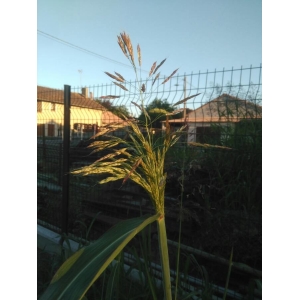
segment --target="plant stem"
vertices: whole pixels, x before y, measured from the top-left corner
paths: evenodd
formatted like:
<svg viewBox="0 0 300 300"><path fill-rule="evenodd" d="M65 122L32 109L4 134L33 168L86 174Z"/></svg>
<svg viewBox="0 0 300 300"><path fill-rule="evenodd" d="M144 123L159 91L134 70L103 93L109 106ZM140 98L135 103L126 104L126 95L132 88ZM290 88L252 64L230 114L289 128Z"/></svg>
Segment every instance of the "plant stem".
<svg viewBox="0 0 300 300"><path fill-rule="evenodd" d="M223 300L227 299L226 298L228 288L231 271L232 265L233 252L233 248L232 247L229 263L229 267L226 281L225 292L224 290Z"/></svg>
<svg viewBox="0 0 300 300"><path fill-rule="evenodd" d="M183 158L182 168L181 183L180 205L179 214L179 232L178 245L177 252L176 271L176 275L175 294L175 300L177 299L178 284L179 276L179 268L180 256L181 242L182 222L182 207L183 201L184 185L185 167L186 151L186 147L184 147Z"/></svg>
<svg viewBox="0 0 300 300"><path fill-rule="evenodd" d="M166 300L172 300L171 285L170 273L169 260L168 249L167 238L165 222L165 218L163 215L157 220L158 234L159 244L159 248L161 260L163 277L163 285L164 289L165 297Z"/></svg>

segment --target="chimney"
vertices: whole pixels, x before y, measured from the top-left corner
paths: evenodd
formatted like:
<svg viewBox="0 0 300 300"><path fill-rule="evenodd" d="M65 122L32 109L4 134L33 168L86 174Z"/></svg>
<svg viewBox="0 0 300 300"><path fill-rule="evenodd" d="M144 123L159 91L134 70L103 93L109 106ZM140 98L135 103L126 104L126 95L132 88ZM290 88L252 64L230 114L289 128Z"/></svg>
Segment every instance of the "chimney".
<svg viewBox="0 0 300 300"><path fill-rule="evenodd" d="M88 98L88 88L84 87L86 88L82 88L82 95L86 98Z"/></svg>
<svg viewBox="0 0 300 300"><path fill-rule="evenodd" d="M93 94L94 93L90 92L90 99L93 100Z"/></svg>

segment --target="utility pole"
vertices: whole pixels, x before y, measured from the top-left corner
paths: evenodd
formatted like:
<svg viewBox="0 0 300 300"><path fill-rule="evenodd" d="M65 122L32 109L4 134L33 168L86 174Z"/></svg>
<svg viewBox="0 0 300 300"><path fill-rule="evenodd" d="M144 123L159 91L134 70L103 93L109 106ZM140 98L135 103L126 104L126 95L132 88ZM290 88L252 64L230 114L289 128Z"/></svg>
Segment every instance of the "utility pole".
<svg viewBox="0 0 300 300"><path fill-rule="evenodd" d="M184 76L184 100L186 97L186 76ZM183 117L185 120L186 116L186 102L184 102L184 108Z"/></svg>
<svg viewBox="0 0 300 300"><path fill-rule="evenodd" d="M64 134L63 145L63 172L62 185L63 183L62 190L63 193L62 198L62 207L61 211L62 215L61 232L67 235L68 233L69 206L69 181L70 175L69 177L70 168L69 161L70 139L70 120L71 98L71 86L67 85L64 85L64 125L63 130ZM62 237L60 243L63 245L64 239L63 234Z"/></svg>
<svg viewBox="0 0 300 300"><path fill-rule="evenodd" d="M187 98L186 97L186 77L184 74L184 78L183 81L184 81L183 85L184 97L183 99ZM183 115L184 120L186 117L186 102L184 102ZM175 86L180 86L179 84L175 84Z"/></svg>

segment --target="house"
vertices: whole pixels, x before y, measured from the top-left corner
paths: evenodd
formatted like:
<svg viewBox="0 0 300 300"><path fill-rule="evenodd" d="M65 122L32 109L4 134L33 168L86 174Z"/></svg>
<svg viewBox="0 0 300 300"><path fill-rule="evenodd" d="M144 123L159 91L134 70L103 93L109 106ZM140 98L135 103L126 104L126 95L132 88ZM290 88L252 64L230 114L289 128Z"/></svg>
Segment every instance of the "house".
<svg viewBox="0 0 300 300"><path fill-rule="evenodd" d="M119 122L123 122L120 118L109 111L93 99L92 92L89 95L88 88L82 88L81 93L71 92L71 106L70 119L71 137L81 137L79 138L90 137L100 130L101 127L110 123ZM64 91L41 86L37 86L37 136L58 137L63 136L64 112Z"/></svg>
<svg viewBox="0 0 300 300"><path fill-rule="evenodd" d="M175 119L169 120L171 127L175 130L186 124L187 126L187 142L199 142L203 143L208 141L204 137L215 135L218 135L218 128L223 127L231 128L242 121L254 119L258 121L262 121L262 106L249 101L243 100L227 94L223 94L201 106L197 109L187 114L186 119ZM162 129L165 130L165 120L162 123Z"/></svg>

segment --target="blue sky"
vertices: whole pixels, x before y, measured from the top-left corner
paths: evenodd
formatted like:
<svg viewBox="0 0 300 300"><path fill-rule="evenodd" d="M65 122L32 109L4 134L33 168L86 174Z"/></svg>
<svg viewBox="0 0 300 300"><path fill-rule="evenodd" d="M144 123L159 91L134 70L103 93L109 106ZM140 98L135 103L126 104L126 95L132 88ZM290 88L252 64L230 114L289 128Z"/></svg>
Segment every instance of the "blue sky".
<svg viewBox="0 0 300 300"><path fill-rule="evenodd" d="M125 1L121 0L99 1L94 0L88 1L76 0L72 1L44 0L37 0L37 84L54 88L63 88L64 84L78 87L83 85L90 86L111 82L104 71L121 73L126 79L134 80L134 74L126 58L121 51L117 43L117 35L124 31L130 35L134 48L139 42L142 52L143 68L142 77L146 78L153 62L168 58L161 70L163 75L169 75L179 67L178 74L210 70L208 71L254 66L259 66L262 62L262 0L245 1L235 0L203 0L143 1L137 0ZM63 41L87 50L96 54L94 55L67 45Z"/></svg>

